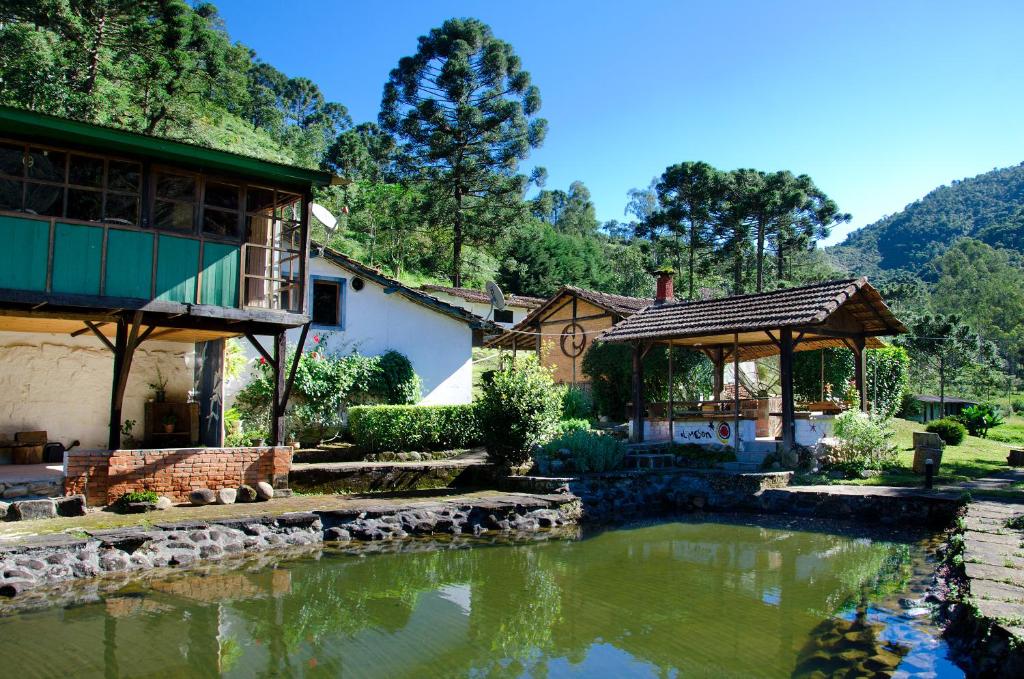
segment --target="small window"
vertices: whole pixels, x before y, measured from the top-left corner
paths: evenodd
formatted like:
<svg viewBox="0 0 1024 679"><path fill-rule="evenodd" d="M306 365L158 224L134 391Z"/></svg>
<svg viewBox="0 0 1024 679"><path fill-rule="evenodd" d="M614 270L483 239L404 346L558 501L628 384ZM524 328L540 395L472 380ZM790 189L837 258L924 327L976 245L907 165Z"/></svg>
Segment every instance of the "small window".
<svg viewBox="0 0 1024 679"><path fill-rule="evenodd" d="M191 175L183 175L160 171L156 174L155 185L155 196L153 210L153 221L156 228L188 233L193 232L195 223L196 177Z"/></svg>
<svg viewBox="0 0 1024 679"><path fill-rule="evenodd" d="M313 280L312 322L317 325L326 326L340 326L340 319L341 286L339 282L327 280Z"/></svg>
<svg viewBox="0 0 1024 679"><path fill-rule="evenodd" d="M513 323L513 312L508 309L500 310L494 309L493 320L498 323Z"/></svg>
<svg viewBox="0 0 1024 679"><path fill-rule="evenodd" d="M211 180L206 182L204 192L203 233L233 239L239 238L240 224L240 186Z"/></svg>

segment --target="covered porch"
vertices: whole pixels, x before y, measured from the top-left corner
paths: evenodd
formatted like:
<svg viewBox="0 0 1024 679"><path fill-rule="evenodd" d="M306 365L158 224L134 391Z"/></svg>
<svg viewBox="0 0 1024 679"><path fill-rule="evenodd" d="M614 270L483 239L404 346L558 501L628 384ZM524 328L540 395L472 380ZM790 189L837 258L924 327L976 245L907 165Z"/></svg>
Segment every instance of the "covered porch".
<svg viewBox="0 0 1024 679"><path fill-rule="evenodd" d="M744 452L793 454L798 448L810 448L831 433L834 416L843 408L838 404L827 400L797 405L793 387L793 359L795 352L840 347L848 348L855 356L855 384L861 410L869 410L865 368L866 349L884 346L878 338L907 332L902 323L891 313L878 292L863 279L832 281L803 287L699 301L671 302L671 287L650 306L618 324L603 337L603 341L629 344L633 351L630 439L633 443L664 442L732 447L738 457ZM653 404L645 400L643 359L650 351L667 350L676 346L703 352L714 364L712 399L698 402L676 402L671 351L668 364L669 402ZM779 355L780 394L766 398L741 393L740 363ZM724 399L726 370L732 368L732 392Z"/></svg>

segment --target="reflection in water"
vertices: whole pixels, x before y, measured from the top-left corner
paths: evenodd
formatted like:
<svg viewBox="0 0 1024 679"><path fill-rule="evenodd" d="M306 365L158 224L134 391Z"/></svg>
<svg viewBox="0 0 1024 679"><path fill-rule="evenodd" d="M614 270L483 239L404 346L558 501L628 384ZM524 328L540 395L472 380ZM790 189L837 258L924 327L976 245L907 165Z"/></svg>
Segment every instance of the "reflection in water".
<svg viewBox="0 0 1024 679"><path fill-rule="evenodd" d="M0 653L19 676L337 676L402 678L436 676L807 676L917 669L959 677L935 637L883 608L906 589L922 550L917 544L722 521L686 520L603 532L583 540L559 540L508 546L360 556L327 550L315 558L282 562L273 567L202 576L182 576L133 586L95 603L21 614L0 619ZM60 646L40 653L41 644L60 638Z"/></svg>

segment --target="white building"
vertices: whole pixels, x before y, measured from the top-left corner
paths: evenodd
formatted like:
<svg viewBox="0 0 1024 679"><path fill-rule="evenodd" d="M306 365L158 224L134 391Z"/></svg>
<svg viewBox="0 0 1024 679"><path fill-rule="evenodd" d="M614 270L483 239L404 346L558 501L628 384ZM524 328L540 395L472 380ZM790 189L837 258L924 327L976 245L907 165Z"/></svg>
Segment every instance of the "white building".
<svg viewBox="0 0 1024 679"><path fill-rule="evenodd" d="M307 349L316 335L325 340L328 351L346 354L355 351L372 357L393 349L406 356L422 382L422 405L443 405L469 403L472 399L472 346L481 343L484 330L489 324L469 311L407 286L339 252L313 244L311 249L309 307L312 319L306 342ZM287 334L289 344L298 343L300 329L292 329ZM243 384L228 384L228 397L230 401ZM247 354L252 358L258 357L255 349L243 341ZM267 347L271 338L259 338Z"/></svg>
<svg viewBox="0 0 1024 679"><path fill-rule="evenodd" d="M424 284L419 289L441 300L462 308L482 318L493 321L502 328L509 329L521 321L534 309L544 303L545 299L510 294L505 296L506 308L500 311L491 309L490 298L486 292L465 288L459 288L428 284Z"/></svg>

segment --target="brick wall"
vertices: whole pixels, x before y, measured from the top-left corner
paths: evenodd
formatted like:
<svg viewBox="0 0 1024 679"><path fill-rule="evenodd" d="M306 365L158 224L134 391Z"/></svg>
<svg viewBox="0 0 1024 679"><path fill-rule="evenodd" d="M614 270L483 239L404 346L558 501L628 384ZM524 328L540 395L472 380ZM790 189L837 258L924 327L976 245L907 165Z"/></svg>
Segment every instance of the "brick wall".
<svg viewBox="0 0 1024 679"><path fill-rule="evenodd" d="M254 448L200 448L188 449L99 451L79 450L68 451L66 461L65 494L85 493L89 506L108 505L126 492L150 490L179 502L187 501L189 491L200 488L218 489L266 481L276 488L287 488L292 455L291 447L258 447Z"/></svg>

